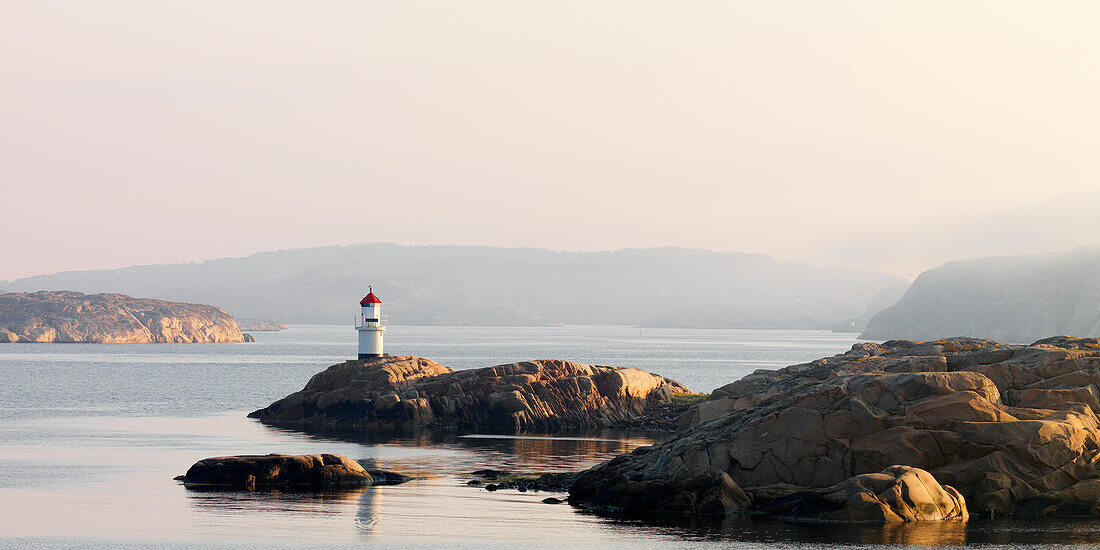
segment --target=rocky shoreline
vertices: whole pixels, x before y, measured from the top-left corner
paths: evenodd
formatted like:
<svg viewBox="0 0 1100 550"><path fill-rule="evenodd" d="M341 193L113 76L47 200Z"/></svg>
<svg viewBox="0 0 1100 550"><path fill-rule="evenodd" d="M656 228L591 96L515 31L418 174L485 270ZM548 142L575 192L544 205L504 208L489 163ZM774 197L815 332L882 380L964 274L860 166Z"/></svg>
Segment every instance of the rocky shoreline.
<svg viewBox="0 0 1100 550"><path fill-rule="evenodd" d="M1057 336L1025 346L968 338L954 338L930 342L896 341L857 344L846 354L776 370L761 370L713 392L708 399L684 414L674 438L621 456L581 473L569 489L569 502L607 514L648 518L719 519L739 514L760 514L811 521L883 522L964 519L971 513L993 516L1100 517L1100 400L1100 341Z"/></svg>
<svg viewBox="0 0 1100 550"><path fill-rule="evenodd" d="M656 426L670 428L680 409L686 409L695 395L677 382L637 369L587 365L560 360L537 360L456 372L424 357L385 357L339 363L314 376L301 391L294 393L248 415L269 424L299 428L331 428L371 430L475 429L548 432L633 425L638 429Z"/></svg>
<svg viewBox="0 0 1100 550"><path fill-rule="evenodd" d="M133 297L117 294L86 294L68 291L41 291L41 292L0 294L0 343L237 343L254 341L251 336L242 333L234 320L222 309L212 306Z"/></svg>
<svg viewBox="0 0 1100 550"><path fill-rule="evenodd" d="M620 517L705 522L746 515L815 522L868 523L963 520L971 516L1100 517L1100 339L1056 337L1021 346L970 338L857 344L844 354L774 370L759 370L706 396L691 393L677 383L643 371L543 360L458 372L418 357L385 357L337 364L314 376L304 389L248 415L270 424L298 428L387 429L408 432L426 428L560 432L581 428L666 429L670 439L638 449L581 472L533 476L486 470L473 473L469 485L491 490L567 492L569 504Z"/></svg>

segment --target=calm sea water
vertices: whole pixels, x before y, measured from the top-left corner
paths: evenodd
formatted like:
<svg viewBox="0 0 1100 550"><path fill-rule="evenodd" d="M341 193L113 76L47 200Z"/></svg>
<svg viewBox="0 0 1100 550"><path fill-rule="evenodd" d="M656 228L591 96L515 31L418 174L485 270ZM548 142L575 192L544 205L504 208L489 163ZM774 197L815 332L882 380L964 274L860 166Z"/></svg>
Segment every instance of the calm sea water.
<svg viewBox="0 0 1100 550"><path fill-rule="evenodd" d="M487 468L532 472L569 471L584 468L652 441L646 437L604 433L580 437L502 437L485 434L431 435L404 439L344 441L266 427L245 418L246 413L301 388L313 373L355 355L354 332L347 326L295 326L282 333L255 333L257 343L233 345L128 345L0 344L0 546L17 548L122 547L206 548L347 546L412 547L628 547L632 546L774 548L864 547L915 544L1052 545L1077 546L1100 542L1100 529L1091 522L974 522L880 527L821 527L770 521L735 520L722 527L657 526L602 518L566 506L541 504L547 493L489 492L465 486L464 472ZM426 356L458 370L536 358L561 358L590 363L638 367L673 378L698 391L708 391L760 368L773 368L842 352L855 343L851 335L814 331L695 330L602 327L494 328L484 327L394 327L386 334L388 353ZM198 459L217 455L271 452L343 454L378 467L418 476L408 484L331 494L190 492L172 479Z"/></svg>

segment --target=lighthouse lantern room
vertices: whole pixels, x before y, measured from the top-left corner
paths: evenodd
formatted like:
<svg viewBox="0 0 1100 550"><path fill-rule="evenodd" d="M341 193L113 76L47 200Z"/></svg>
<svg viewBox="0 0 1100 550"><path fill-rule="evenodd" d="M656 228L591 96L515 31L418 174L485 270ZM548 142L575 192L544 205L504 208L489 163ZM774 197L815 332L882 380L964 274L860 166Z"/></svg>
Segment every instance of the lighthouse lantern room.
<svg viewBox="0 0 1100 550"><path fill-rule="evenodd" d="M373 288L369 286L369 293L360 301L361 311L356 320L355 327L358 332L358 359L363 359L383 356L383 334L387 327L387 320L381 313L381 301L373 292Z"/></svg>

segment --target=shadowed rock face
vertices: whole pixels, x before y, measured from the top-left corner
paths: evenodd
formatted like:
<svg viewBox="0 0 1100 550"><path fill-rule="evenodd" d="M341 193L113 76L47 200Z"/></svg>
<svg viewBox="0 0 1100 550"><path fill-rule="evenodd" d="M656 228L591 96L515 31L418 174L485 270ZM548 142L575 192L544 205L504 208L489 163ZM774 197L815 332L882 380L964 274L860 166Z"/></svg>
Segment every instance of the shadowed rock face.
<svg viewBox="0 0 1100 550"><path fill-rule="evenodd" d="M478 428L541 430L606 427L639 416L648 403L671 401L672 396L692 393L680 384L641 370L588 365L556 360L538 360L456 372L427 359L416 357L383 357L334 365L313 377L303 389L249 415L271 424L305 427L333 427L389 430L428 427L473 429Z"/></svg>
<svg viewBox="0 0 1100 550"><path fill-rule="evenodd" d="M1100 516L1100 433L1097 412L1100 408L1100 341L1057 337L1026 346L963 338L928 342L897 341L857 344L846 354L772 371L762 370L714 391L709 399L682 416L680 429L672 440L638 450L586 471L571 488L571 502L620 510L633 508L640 516L658 512L670 503L656 496L662 490L702 476L721 473L747 495L750 502L724 507L722 515L755 508L803 490L826 496L844 484L865 484L855 477L879 473L897 464L926 470L937 481L958 490L974 513L1073 516ZM705 485L692 493L676 496L676 502L705 498L711 488ZM650 503L640 508L635 504L645 498ZM694 508L685 515L701 515Z"/></svg>
<svg viewBox="0 0 1100 550"><path fill-rule="evenodd" d="M241 490L284 489L318 490L360 487L370 485L391 485L409 481L409 477L391 472L366 470L357 462L346 457L331 454L299 455L272 454L268 455L247 455L206 458L193 464L184 476L177 478L190 487L229 488Z"/></svg>
<svg viewBox="0 0 1100 550"><path fill-rule="evenodd" d="M119 294L85 294L67 291L41 291L43 292L0 294L0 342L71 343L234 343L247 341L233 319L223 310L209 305L178 303L152 299L135 298Z"/></svg>

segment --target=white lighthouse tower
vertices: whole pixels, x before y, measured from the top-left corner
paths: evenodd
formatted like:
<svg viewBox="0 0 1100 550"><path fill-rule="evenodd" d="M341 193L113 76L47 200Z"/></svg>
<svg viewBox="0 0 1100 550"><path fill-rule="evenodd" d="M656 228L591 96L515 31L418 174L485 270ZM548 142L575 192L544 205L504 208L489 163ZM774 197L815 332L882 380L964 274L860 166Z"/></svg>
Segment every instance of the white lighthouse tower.
<svg viewBox="0 0 1100 550"><path fill-rule="evenodd" d="M361 311L356 320L355 327L358 332L358 359L363 359L383 356L383 334L387 326L387 319L381 315L381 300L373 293L373 289L369 286L369 293L360 301Z"/></svg>

